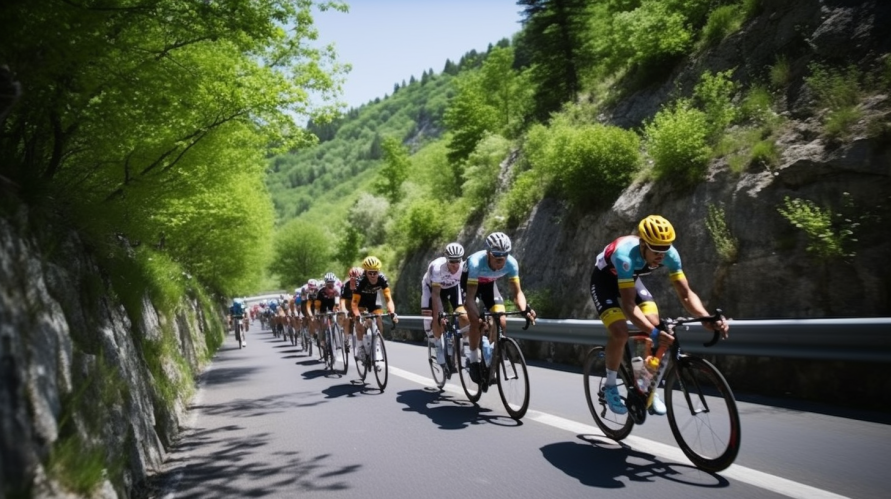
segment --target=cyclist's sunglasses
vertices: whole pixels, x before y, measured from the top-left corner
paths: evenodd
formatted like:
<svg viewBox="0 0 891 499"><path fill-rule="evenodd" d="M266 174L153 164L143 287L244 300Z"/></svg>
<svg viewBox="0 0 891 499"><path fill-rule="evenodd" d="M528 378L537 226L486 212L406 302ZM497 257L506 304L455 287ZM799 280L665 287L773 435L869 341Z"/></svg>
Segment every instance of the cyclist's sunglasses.
<svg viewBox="0 0 891 499"><path fill-rule="evenodd" d="M375 271L367 270L366 269L365 274L371 276L375 276L379 274L379 271Z"/></svg>
<svg viewBox="0 0 891 499"><path fill-rule="evenodd" d="M448 263L461 263L462 261L462 259L461 258L457 258L455 259L447 259Z"/></svg>
<svg viewBox="0 0 891 499"><path fill-rule="evenodd" d="M662 245L652 246L648 243L644 242L647 248L654 253L658 254L662 254L667 253L671 249L671 245Z"/></svg>
<svg viewBox="0 0 891 499"><path fill-rule="evenodd" d="M494 258L505 258L510 254L509 252L491 251L490 252Z"/></svg>

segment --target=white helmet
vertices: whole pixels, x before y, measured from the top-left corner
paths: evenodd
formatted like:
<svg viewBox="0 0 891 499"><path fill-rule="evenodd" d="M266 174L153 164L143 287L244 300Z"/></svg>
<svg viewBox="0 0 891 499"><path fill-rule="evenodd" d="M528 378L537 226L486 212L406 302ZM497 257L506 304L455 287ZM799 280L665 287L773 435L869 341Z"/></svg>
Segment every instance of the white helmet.
<svg viewBox="0 0 891 499"><path fill-rule="evenodd" d="M450 260L459 259L464 256L464 249L462 245L456 242L454 242L447 245L445 251L445 256Z"/></svg>
<svg viewBox="0 0 891 499"><path fill-rule="evenodd" d="M337 278L333 272L329 272L325 274L324 279L325 283L332 282L336 282Z"/></svg>
<svg viewBox="0 0 891 499"><path fill-rule="evenodd" d="M316 290L318 286L318 281L315 279L309 279L307 283L309 289L312 290Z"/></svg>
<svg viewBox="0 0 891 499"><path fill-rule="evenodd" d="M502 232L494 232L487 237L486 240L487 249L491 252L508 253L510 252L512 247L510 238Z"/></svg>

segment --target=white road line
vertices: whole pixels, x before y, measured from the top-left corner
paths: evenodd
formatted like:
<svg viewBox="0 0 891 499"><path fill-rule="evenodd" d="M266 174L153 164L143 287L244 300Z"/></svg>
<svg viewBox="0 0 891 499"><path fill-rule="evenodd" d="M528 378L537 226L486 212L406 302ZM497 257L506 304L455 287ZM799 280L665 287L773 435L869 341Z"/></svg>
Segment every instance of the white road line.
<svg viewBox="0 0 891 499"><path fill-rule="evenodd" d="M737 465L731 465L729 468L719 473L723 477L735 480L796 499L847 499L846 497L780 477ZM592 435L608 443L615 443L608 438L596 427L538 411L529 410L523 421L534 421L576 434ZM687 457L678 448L639 437L629 436L622 442L635 450L647 453L665 459L681 463L688 463ZM421 376L389 365L390 373L421 385L430 386L433 381L430 377ZM464 390L459 386L448 382L443 390L462 395Z"/></svg>

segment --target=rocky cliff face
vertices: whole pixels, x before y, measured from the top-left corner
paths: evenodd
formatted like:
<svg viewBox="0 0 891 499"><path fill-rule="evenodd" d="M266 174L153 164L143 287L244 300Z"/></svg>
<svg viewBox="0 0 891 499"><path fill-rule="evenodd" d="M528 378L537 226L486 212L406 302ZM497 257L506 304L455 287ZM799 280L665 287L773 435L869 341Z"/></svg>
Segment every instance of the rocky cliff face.
<svg viewBox="0 0 891 499"><path fill-rule="evenodd" d="M735 174L724 159L711 163L707 179L692 189L645 181L632 184L608 210L587 212L571 209L560 199L544 199L512 236L524 291L552 318L597 319L587 286L596 255L617 236L633 233L639 220L648 214L661 214L671 221L679 234L676 245L682 257L686 276L709 309L722 308L729 316L740 319L890 316L891 308L891 269L883 263L891 256L891 167L889 95L877 95L859 105L864 119L852 127L848 141L838 142L825 138L813 97L804 84L810 62L866 64L891 51L891 6L883 2L766 0L759 16L709 52L679 66L665 82L632 94L605 113L607 123L634 128L653 116L679 89L688 95L704 70L715 72L735 68L734 78L744 84L761 77L780 55L789 61L791 83L780 100L780 112L787 120L777 144L781 160L772 168L754 167ZM836 401L853 400L858 396L840 387L860 386L857 390L881 393L858 384L857 370L876 368L815 362L764 363L764 359L715 359L733 386L765 393ZM786 197L805 199L849 217L863 217L863 223L853 227L853 256L822 261L806 250L808 237L777 212ZM705 222L710 204L724 209L727 226L738 241L736 258L730 261L720 258ZM417 278L440 250L410 256L401 270L395 293L399 298L419 295ZM666 317L684 314L663 271L644 279ZM587 349L569 345L524 345L528 356L578 364ZM459 238L469 252L482 249L486 228L469 226ZM884 133L870 133L866 121L884 124ZM512 167L512 157L503 164L505 172Z"/></svg>
<svg viewBox="0 0 891 499"><path fill-rule="evenodd" d="M74 475L88 473L91 465L101 486L93 494L102 497L129 497L152 470L159 470L166 448L178 430L188 390L169 396L161 393L156 375L161 372L168 386L192 386L192 379L181 380L183 369L176 369L165 356L155 357L162 365L154 373L147 365L146 345L162 344L162 334L170 334L182 358L196 371L208 352L204 335L212 325L197 302L186 298L173 321L158 313L146 297L143 301L140 324L132 322L101 269L74 233L51 238L62 243L48 251L46 241L25 234L30 233L28 216L23 210L16 220L0 220L0 374L0 495L44 497L87 496L87 492L70 483Z"/></svg>

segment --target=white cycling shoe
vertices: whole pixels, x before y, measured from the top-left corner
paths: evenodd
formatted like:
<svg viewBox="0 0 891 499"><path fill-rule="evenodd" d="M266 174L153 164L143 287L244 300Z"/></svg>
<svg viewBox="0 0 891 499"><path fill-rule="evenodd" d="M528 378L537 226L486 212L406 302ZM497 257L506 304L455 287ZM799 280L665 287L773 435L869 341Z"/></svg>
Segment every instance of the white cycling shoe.
<svg viewBox="0 0 891 499"><path fill-rule="evenodd" d="M667 409L664 403L658 394L658 393L654 394L652 403L649 408L649 413L656 415L666 415Z"/></svg>

